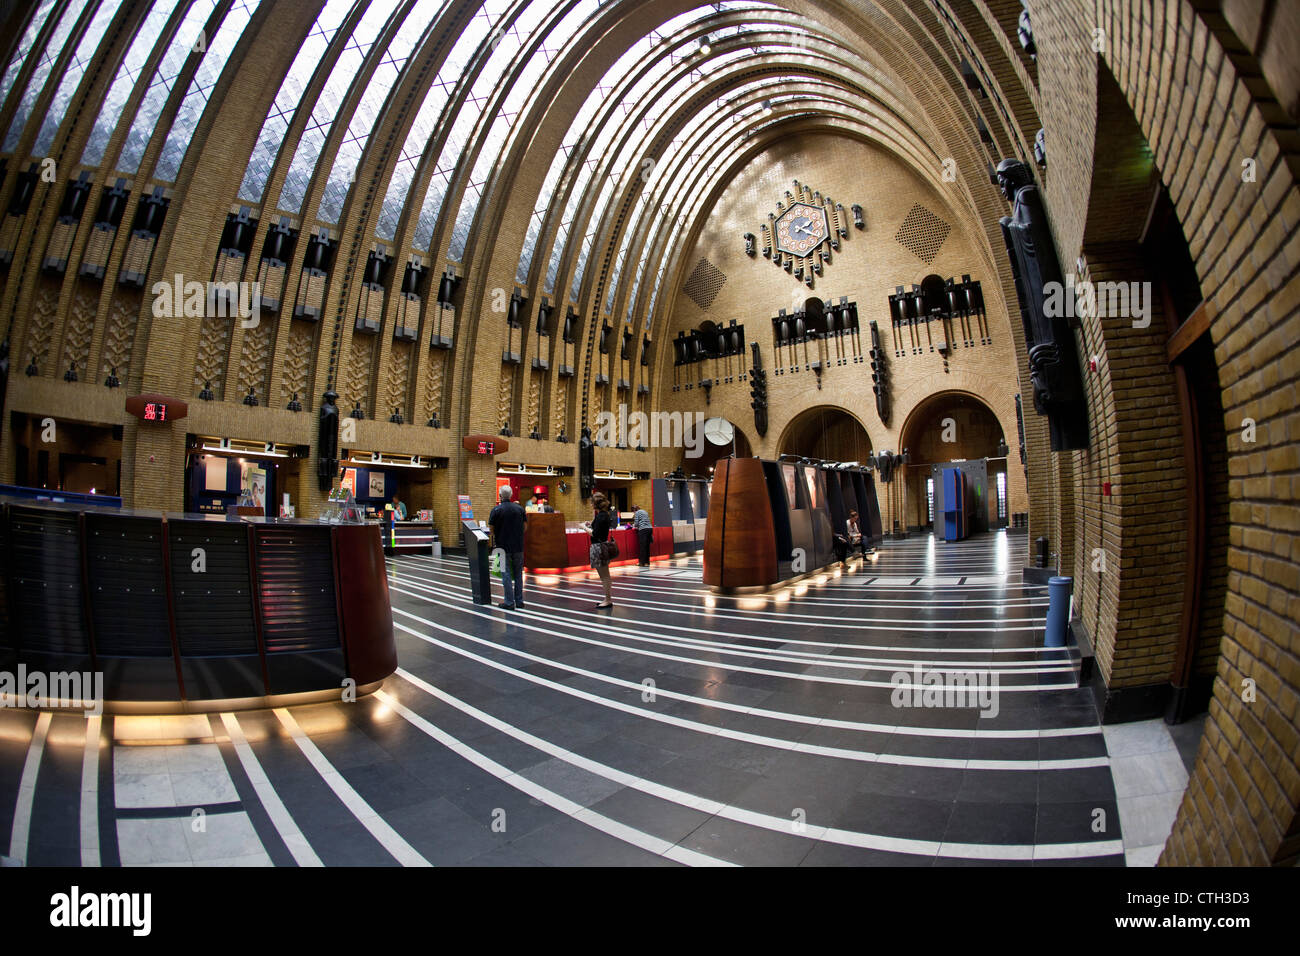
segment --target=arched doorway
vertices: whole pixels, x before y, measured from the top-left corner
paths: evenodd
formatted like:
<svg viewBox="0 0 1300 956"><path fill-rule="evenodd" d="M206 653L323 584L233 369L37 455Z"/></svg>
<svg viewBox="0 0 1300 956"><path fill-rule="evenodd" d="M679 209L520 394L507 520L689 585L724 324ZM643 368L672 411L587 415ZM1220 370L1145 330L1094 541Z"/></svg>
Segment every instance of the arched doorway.
<svg viewBox="0 0 1300 956"><path fill-rule="evenodd" d="M803 411L787 425L778 444L778 453L838 462L865 462L872 452L871 440L862 424L846 410L832 406L819 406Z"/></svg>
<svg viewBox="0 0 1300 956"><path fill-rule="evenodd" d="M991 409L979 398L965 392L945 391L928 396L909 414L901 432L901 442L910 457L903 476L904 485L903 519L909 528L932 527L934 494L932 483L932 466L953 461L987 459L987 483L988 528L1004 527L1008 516L1007 477L1007 447L1001 424Z"/></svg>

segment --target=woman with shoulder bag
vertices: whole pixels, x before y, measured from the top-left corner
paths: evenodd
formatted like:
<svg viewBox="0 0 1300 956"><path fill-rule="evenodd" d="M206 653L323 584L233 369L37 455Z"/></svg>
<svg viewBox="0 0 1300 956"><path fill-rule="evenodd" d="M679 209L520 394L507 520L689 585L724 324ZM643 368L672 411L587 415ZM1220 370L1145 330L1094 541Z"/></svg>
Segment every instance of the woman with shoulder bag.
<svg viewBox="0 0 1300 956"><path fill-rule="evenodd" d="M597 609L613 608L611 593L612 583L609 568L609 561L617 557L617 546L610 537L612 522L609 500L602 494L597 491L592 498L592 503L596 510L594 518L587 526L591 539L589 551L590 564L600 578L604 592L604 601L596 605Z"/></svg>

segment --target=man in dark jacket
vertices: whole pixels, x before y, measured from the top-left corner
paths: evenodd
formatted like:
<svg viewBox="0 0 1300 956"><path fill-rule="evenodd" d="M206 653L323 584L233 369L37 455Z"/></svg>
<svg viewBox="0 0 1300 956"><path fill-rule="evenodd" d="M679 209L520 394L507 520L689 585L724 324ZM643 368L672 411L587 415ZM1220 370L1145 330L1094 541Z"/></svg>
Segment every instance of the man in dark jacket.
<svg viewBox="0 0 1300 956"><path fill-rule="evenodd" d="M504 554L501 572L505 600L497 606L508 609L524 608L523 595L524 583L523 570L524 531L527 519L525 510L512 500L513 493L509 484L501 487L499 494L499 503L489 514L488 523L493 535L493 548L502 550Z"/></svg>

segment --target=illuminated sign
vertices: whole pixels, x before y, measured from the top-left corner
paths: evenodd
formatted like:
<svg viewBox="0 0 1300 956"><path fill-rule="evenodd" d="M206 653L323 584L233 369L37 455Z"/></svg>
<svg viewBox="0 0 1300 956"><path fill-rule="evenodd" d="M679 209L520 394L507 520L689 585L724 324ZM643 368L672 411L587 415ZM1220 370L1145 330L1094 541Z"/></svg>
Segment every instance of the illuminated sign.
<svg viewBox="0 0 1300 956"><path fill-rule="evenodd" d="M479 441L477 447L477 453L487 455L494 455L494 442L488 441Z"/></svg>
<svg viewBox="0 0 1300 956"><path fill-rule="evenodd" d="M126 412L145 422L166 423L185 418L188 412L188 406L186 402L158 394L144 394L128 397L125 401Z"/></svg>

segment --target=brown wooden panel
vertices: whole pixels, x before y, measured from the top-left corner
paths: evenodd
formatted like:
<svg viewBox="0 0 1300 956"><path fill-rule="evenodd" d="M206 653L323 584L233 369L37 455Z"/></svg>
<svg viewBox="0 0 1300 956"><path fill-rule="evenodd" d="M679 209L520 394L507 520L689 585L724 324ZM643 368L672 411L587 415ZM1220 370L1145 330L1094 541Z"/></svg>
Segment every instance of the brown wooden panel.
<svg viewBox="0 0 1300 956"><path fill-rule="evenodd" d="M384 678L395 672L397 664L392 613L380 533L377 525L339 525L332 529L335 559L338 577L338 602L342 618L344 646L349 676L361 686Z"/></svg>
<svg viewBox="0 0 1300 956"><path fill-rule="evenodd" d="M524 566L530 569L535 568L558 569L569 565L564 513L533 512L528 514L524 542Z"/></svg>
<svg viewBox="0 0 1300 956"><path fill-rule="evenodd" d="M761 460L754 458L719 459L716 466L711 491L704 552L704 583L710 587L733 588L767 586L776 583L778 573L774 524Z"/></svg>

